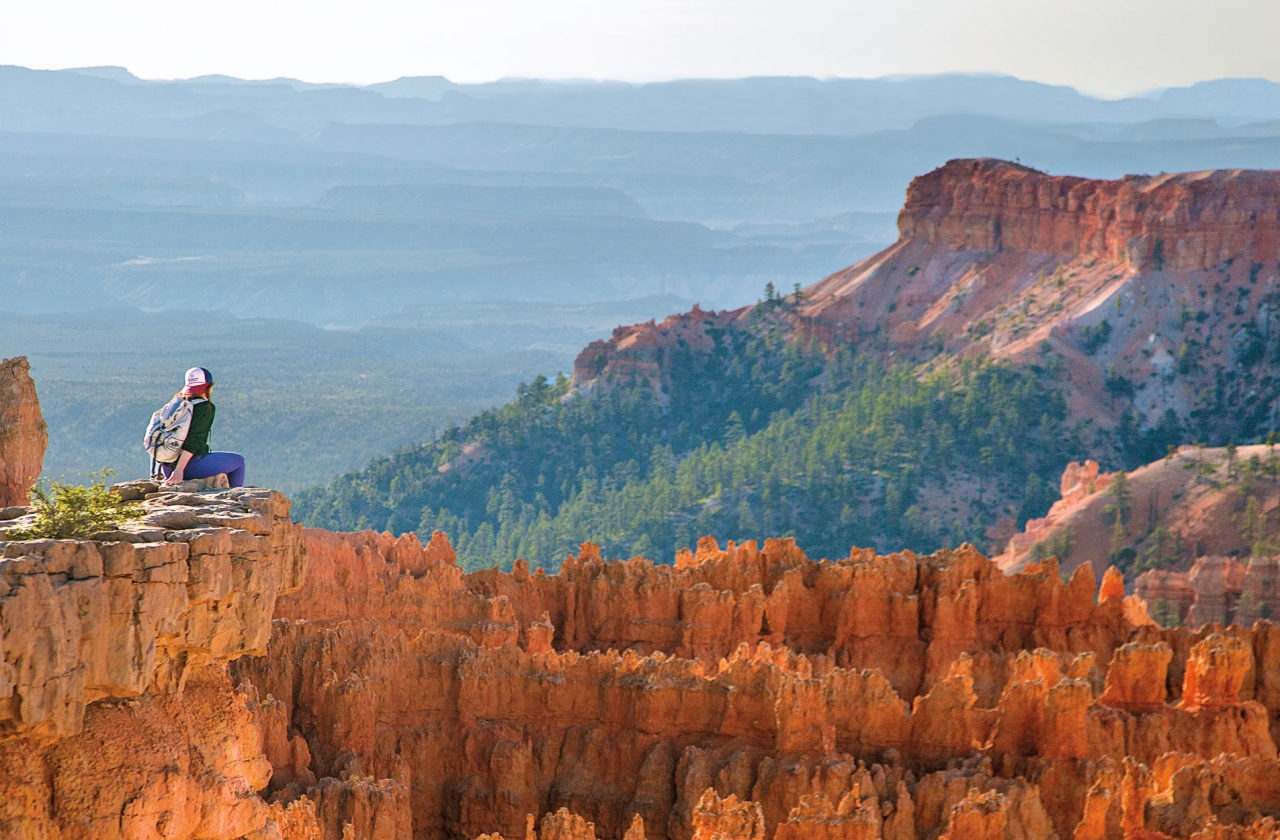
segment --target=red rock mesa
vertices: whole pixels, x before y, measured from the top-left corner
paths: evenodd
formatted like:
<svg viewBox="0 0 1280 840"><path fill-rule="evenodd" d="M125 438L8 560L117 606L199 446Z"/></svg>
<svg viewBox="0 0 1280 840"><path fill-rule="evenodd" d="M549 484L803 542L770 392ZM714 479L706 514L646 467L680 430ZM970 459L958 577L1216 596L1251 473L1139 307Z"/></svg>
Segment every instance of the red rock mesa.
<svg viewBox="0 0 1280 840"><path fill-rule="evenodd" d="M1235 405L1275 401L1276 393L1245 395L1258 384L1247 375L1257 337L1269 329L1280 283L1280 172L1232 170L1125 178L1111 182L1050 175L1009 162L981 159L953 161L911 182L899 220L900 239L893 246L806 289L789 318L797 337L814 336L897 360L981 356L1035 364L1051 352L1063 356L1070 405L1075 415L1111 427L1121 411L1133 408L1147 425L1155 425L1169 408L1185 419L1192 411L1211 413L1215 382L1228 383L1223 398ZM587 390L627 381L664 382L674 351L710 347L714 330L745 328L751 317L750 307L720 314L700 311L616 330L610 340L592 343L575 362L574 386ZM1108 378L1129 385L1123 392L1107 388Z"/></svg>

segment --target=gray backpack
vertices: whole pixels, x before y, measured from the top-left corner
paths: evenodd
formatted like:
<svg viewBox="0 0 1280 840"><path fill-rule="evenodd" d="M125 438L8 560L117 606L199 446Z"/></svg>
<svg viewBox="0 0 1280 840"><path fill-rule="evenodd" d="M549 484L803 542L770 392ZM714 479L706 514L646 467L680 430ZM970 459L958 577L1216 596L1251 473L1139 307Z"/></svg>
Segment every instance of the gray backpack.
<svg viewBox="0 0 1280 840"><path fill-rule="evenodd" d="M178 461L191 424L194 404L206 401L202 399L191 400L179 395L153 413L145 434L144 447L151 459L151 471L153 476L159 475L159 466L163 464L173 464Z"/></svg>

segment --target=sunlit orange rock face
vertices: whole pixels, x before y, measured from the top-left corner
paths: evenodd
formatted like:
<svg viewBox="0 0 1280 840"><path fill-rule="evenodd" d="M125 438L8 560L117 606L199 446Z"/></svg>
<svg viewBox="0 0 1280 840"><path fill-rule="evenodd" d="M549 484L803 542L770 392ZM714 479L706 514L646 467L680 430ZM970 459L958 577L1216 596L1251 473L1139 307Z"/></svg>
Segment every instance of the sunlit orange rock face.
<svg viewBox="0 0 1280 840"><path fill-rule="evenodd" d="M1015 249L1072 257L1085 253L1125 260L1136 267L1166 267L1176 270L1206 269L1241 253L1253 255L1257 261L1275 260L1280 239L1280 183L1273 172L1228 170L1153 176L1129 176L1112 182L1051 175L998 160L955 160L927 175L912 180L898 224L904 237L913 237L955 249Z"/></svg>
<svg viewBox="0 0 1280 840"><path fill-rule="evenodd" d="M325 786L343 785L319 823L323 836L340 838L347 822L358 837L469 838L489 836L625 840L947 838L1276 837L1280 771L1274 735L1280 728L1280 630L1270 623L1195 632L1130 625L1117 581L1109 577L1102 601L1088 564L1064 581L1051 561L1007 577L970 547L924 556L857 551L835 562L810 560L788 539L721 547L706 539L671 566L604 560L590 544L552 577L518 564L513 572L461 573L442 534L422 547L414 537L307 531L310 575L301 591L281 599L267 657L237 660L233 673L261 698L265 753L277 772L265 793L275 809L323 806Z"/></svg>
<svg viewBox="0 0 1280 840"><path fill-rule="evenodd" d="M265 653L277 596L300 586L306 564L299 527L290 520L288 499L273 491L244 488L206 495L167 493L143 502L144 518L88 540L7 541L0 521L0 837L33 840L227 840L249 836L266 840L275 825L269 805L258 795L272 777L273 765L262 748L262 708L252 686L235 687L226 670L230 659ZM306 807L302 805L286 816L295 823ZM274 835L306 840L305 834Z"/></svg>

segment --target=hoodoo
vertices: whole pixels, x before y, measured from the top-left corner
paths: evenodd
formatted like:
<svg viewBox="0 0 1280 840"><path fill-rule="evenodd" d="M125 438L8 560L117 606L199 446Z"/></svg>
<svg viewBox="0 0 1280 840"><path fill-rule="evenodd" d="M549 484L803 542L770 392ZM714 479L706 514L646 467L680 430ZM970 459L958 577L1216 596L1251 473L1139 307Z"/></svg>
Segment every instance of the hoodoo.
<svg viewBox="0 0 1280 840"><path fill-rule="evenodd" d="M47 427L41 413L35 386L30 376L28 361L24 356L0 361L0 508L27 504L28 492L40 474L48 441Z"/></svg>
<svg viewBox="0 0 1280 840"><path fill-rule="evenodd" d="M265 735L276 774L267 790L278 803L328 801L324 836L339 837L343 820L361 826L355 836L390 837L411 818L413 838L527 837L536 820L544 836L621 840L841 836L880 838L972 837L976 820L1005 826L995 837L1111 837L1122 814L1134 837L1186 837L1213 826L1224 837L1274 837L1280 808L1280 628L1263 620L1250 629L1160 630L1111 581L1098 592L1088 564L1065 582L1052 561L1007 577L971 548L920 556L856 550L836 562L810 560L788 539L721 547L708 538L669 567L643 560L607 561L589 544L554 576L527 569L462 573L442 533L423 546L414 537L306 531L310 577L302 589L281 599L267 657L236 660L232 673L272 705ZM365 785L364 807L341 812L332 785Z"/></svg>

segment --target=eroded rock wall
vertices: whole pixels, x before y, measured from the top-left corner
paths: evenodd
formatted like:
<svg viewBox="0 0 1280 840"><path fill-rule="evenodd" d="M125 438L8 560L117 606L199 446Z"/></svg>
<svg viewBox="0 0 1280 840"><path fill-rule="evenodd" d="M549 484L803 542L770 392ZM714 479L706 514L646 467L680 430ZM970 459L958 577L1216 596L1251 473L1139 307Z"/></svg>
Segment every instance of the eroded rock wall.
<svg viewBox="0 0 1280 840"><path fill-rule="evenodd" d="M267 803L258 796L273 772L262 748L259 701L253 687L235 688L227 672L227 662L266 651L277 596L300 587L306 560L299 527L290 520L288 500L277 492L244 488L216 493L150 493L141 519L89 540L4 541L7 531L30 524L30 516L0 522L0 837L48 840L132 838L265 838L277 836Z"/></svg>
<svg viewBox="0 0 1280 840"><path fill-rule="evenodd" d="M899 220L901 236L956 250L1022 250L1073 258L1089 255L1125 262L1136 268L1194 271L1209 268L1242 255L1258 263L1275 261L1280 243L1280 180L1271 171L1223 170L1153 176L1130 176L1112 181L1049 175L1030 168L991 159L955 160L911 182Z"/></svg>
<svg viewBox="0 0 1280 840"><path fill-rule="evenodd" d="M811 561L788 540L721 548L707 539L671 567L603 560L590 545L553 577L525 568L462 574L441 534L424 549L413 536L308 532L313 575L302 591L281 600L268 658L237 661L234 673L276 703L273 796L281 802L352 775L406 788L414 838L527 837L530 817L568 809L599 839L642 835L677 840L711 836L976 837L1117 836L1118 826L1191 825L1153 810L1168 804L1199 813L1186 797L1206 785L1251 804L1212 819L1237 828L1280 807L1265 787L1237 792L1247 775L1213 761L1280 773L1272 731L1280 710L1278 637L1270 624L1197 634L1129 624L1120 583L1108 579L1101 603L1088 565L1065 582L1051 562L1007 577L971 548L923 557L856 551L838 563ZM388 796L383 812L390 823L398 805Z"/></svg>

